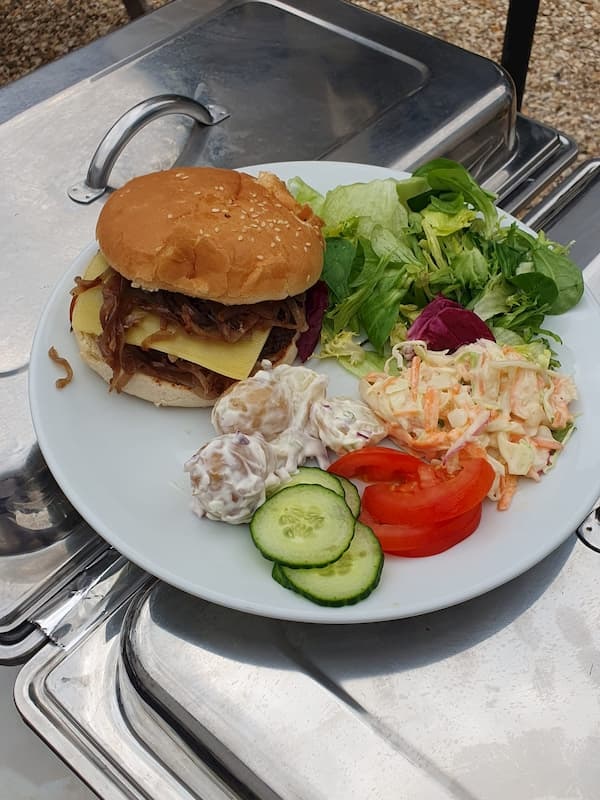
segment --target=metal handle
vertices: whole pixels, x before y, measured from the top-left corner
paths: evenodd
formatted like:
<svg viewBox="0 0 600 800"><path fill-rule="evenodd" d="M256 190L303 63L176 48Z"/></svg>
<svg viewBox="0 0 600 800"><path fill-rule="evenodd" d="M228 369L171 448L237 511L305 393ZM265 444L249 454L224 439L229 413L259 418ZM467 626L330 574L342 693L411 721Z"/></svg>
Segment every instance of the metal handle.
<svg viewBox="0 0 600 800"><path fill-rule="evenodd" d="M77 203L89 204L100 196L106 191L111 171L121 152L136 133L150 122L165 115L178 114L189 116L202 125L209 126L217 124L228 117L229 113L222 107L210 104L204 105L191 98L178 95L159 95L140 102L122 115L106 134L100 143L90 163L85 180L68 188L68 196Z"/></svg>

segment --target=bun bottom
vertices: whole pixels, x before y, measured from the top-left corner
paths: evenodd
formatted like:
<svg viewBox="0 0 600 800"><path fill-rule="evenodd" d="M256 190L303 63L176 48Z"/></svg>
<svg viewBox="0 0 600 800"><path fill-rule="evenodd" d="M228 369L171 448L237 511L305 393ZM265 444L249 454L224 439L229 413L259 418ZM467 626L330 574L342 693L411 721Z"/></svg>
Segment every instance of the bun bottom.
<svg viewBox="0 0 600 800"><path fill-rule="evenodd" d="M121 391L159 406L188 407L208 407L213 405L215 401L204 398L195 393L188 387L141 373L135 373ZM73 331L79 346L81 356L84 362L105 381L109 383L112 376L112 368L104 361L95 335Z"/></svg>
<svg viewBox="0 0 600 800"><path fill-rule="evenodd" d="M218 398L207 398L199 395L186 386L140 373L135 373L121 391L125 393L160 406L195 408L204 408L213 406ZM112 379L112 369L103 358L97 342L97 337L91 334L73 331L78 344L82 360L107 383ZM290 364L294 361L297 353L296 346L292 343L285 353L284 357L278 360L277 364L285 363Z"/></svg>

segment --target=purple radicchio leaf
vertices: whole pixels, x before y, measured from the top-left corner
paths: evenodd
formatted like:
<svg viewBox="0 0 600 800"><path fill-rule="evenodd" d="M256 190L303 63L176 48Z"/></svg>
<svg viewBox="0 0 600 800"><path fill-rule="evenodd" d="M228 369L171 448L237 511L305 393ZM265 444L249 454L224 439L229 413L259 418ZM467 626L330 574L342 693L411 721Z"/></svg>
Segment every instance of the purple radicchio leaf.
<svg viewBox="0 0 600 800"><path fill-rule="evenodd" d="M494 341L495 337L485 323L478 315L462 306L456 302L439 295L424 308L407 332L407 340L424 340L430 349L455 351L460 346L472 343L482 338Z"/></svg>
<svg viewBox="0 0 600 800"><path fill-rule="evenodd" d="M308 328L298 337L297 344L298 356L303 363L311 356L319 340L323 318L328 306L329 300L327 285L324 281L319 281L307 290L306 297L305 311Z"/></svg>

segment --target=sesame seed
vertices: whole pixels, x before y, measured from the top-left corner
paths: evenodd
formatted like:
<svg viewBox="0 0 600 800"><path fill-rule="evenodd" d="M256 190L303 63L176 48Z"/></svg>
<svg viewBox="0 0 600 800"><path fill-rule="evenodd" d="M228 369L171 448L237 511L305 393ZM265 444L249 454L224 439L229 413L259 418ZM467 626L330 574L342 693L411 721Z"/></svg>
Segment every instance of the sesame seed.
<svg viewBox="0 0 600 800"><path fill-rule="evenodd" d="M195 195L197 196L202 194L202 192L200 191L195 191L194 194Z"/></svg>
<svg viewBox="0 0 600 800"><path fill-rule="evenodd" d="M257 260L264 260L264 256L262 255L258 255L256 256Z"/></svg>
<svg viewBox="0 0 600 800"><path fill-rule="evenodd" d="M271 242L270 247L273 248L276 246L275 243L276 242Z"/></svg>
<svg viewBox="0 0 600 800"><path fill-rule="evenodd" d="M244 236L240 235L236 238L238 238L238 241L243 241L243 237Z"/></svg>
<svg viewBox="0 0 600 800"><path fill-rule="evenodd" d="M275 236L275 240L276 242L280 242L281 240L280 236L276 235L278 236Z"/></svg>
<svg viewBox="0 0 600 800"><path fill-rule="evenodd" d="M220 209L215 207L216 208L211 208L211 212L216 213L217 213L221 210Z"/></svg>
<svg viewBox="0 0 600 800"><path fill-rule="evenodd" d="M311 243L309 242L307 242L305 243L306 247L311 247Z"/></svg>
<svg viewBox="0 0 600 800"><path fill-rule="evenodd" d="M172 213L168 213L167 216L168 219L172 219L173 218L173 214Z"/></svg>
<svg viewBox="0 0 600 800"><path fill-rule="evenodd" d="M215 232L219 232L220 229L219 226L215 226L214 229Z"/></svg>

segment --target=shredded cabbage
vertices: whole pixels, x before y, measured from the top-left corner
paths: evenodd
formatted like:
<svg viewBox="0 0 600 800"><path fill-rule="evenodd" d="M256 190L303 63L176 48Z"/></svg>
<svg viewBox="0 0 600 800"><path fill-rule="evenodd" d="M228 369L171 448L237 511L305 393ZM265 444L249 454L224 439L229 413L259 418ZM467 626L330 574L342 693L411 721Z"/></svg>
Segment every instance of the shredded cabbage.
<svg viewBox="0 0 600 800"><path fill-rule="evenodd" d="M440 459L446 463L463 450L485 456L495 470L496 478L489 495L502 509L508 506L518 478L527 477L537 481L550 467L573 428L575 417L569 405L578 397L573 379L549 368L549 354L539 342L515 347L481 339L477 342L463 346L453 353L429 350L424 342L409 341L396 345L391 352L396 375L390 368L364 376L360 382L361 397L388 426L390 437L405 450L429 460Z"/></svg>

